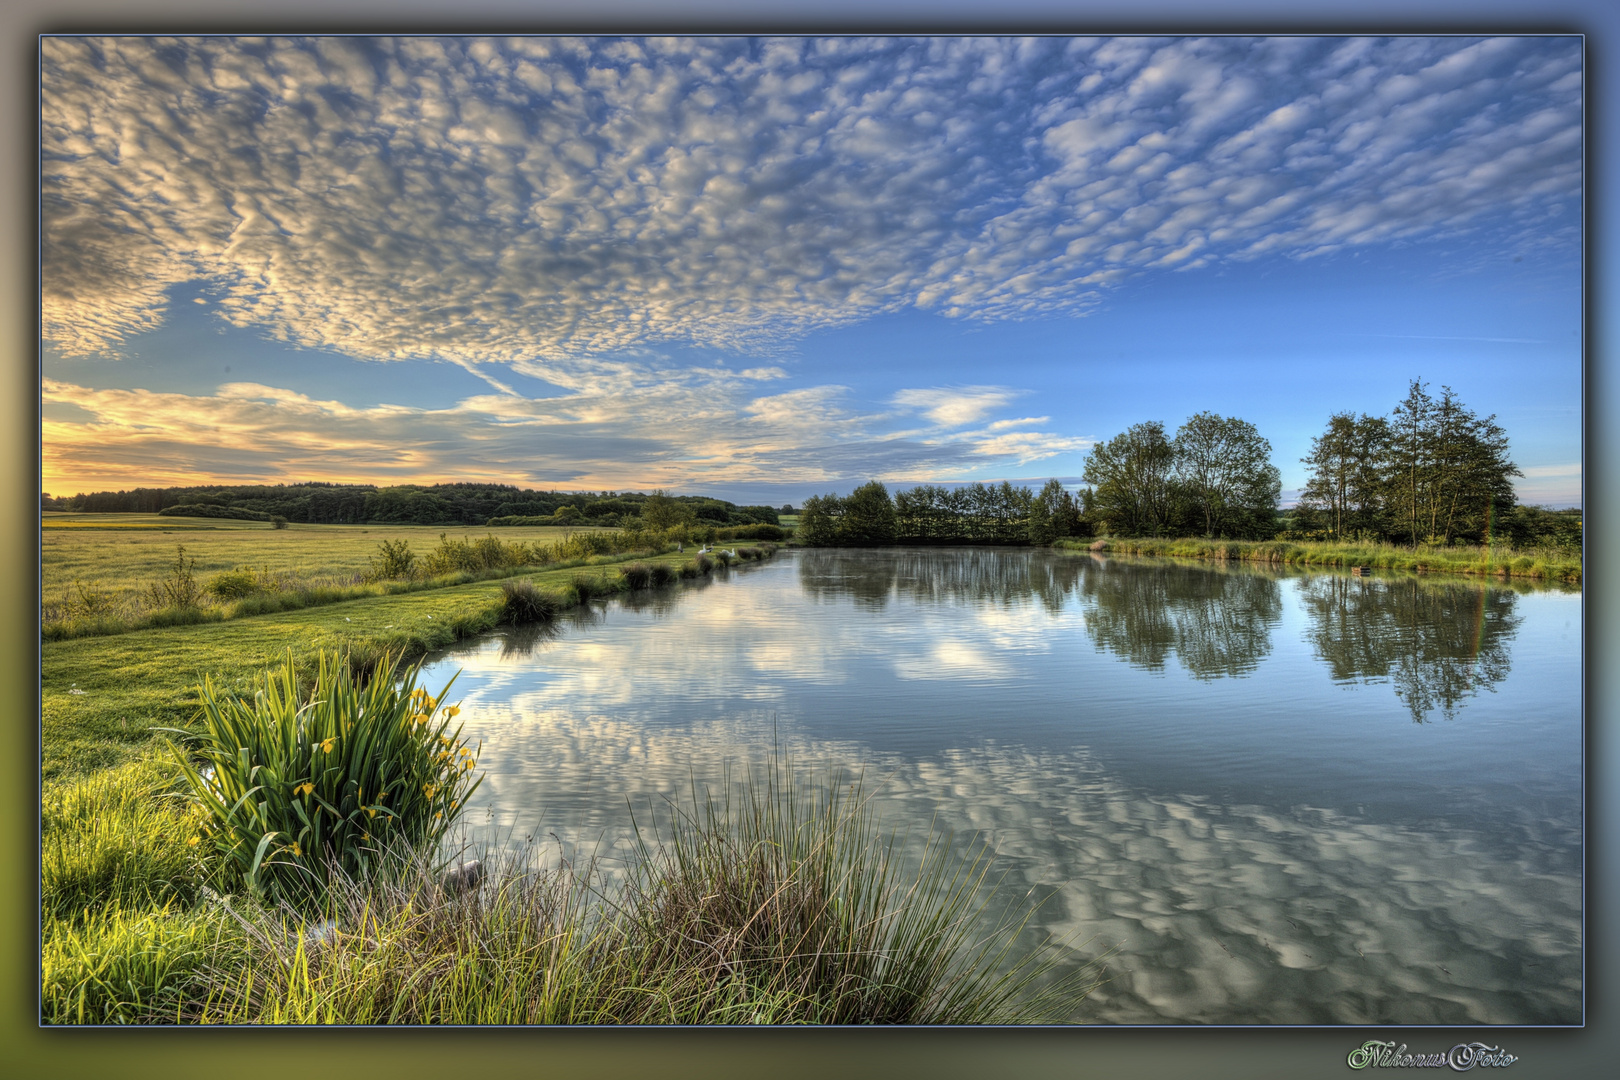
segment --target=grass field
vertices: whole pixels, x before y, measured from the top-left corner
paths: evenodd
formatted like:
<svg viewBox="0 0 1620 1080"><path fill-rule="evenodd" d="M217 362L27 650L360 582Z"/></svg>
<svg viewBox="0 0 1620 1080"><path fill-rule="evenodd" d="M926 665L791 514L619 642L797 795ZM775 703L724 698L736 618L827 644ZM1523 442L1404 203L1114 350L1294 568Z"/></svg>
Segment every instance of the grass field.
<svg viewBox="0 0 1620 1080"><path fill-rule="evenodd" d="M405 541L421 555L437 544L441 533L452 539L469 539L494 534L504 541L553 542L570 533L605 531L592 528L518 527L495 530L439 526L352 525L291 525L274 530L269 523L129 514L46 514L42 515L41 549L42 597L48 603L78 582L118 592L133 591L149 580L159 579L174 562L176 544L185 546L187 557L195 557L198 581L239 566L262 567L300 579L328 583L350 582L366 572L381 540Z"/></svg>

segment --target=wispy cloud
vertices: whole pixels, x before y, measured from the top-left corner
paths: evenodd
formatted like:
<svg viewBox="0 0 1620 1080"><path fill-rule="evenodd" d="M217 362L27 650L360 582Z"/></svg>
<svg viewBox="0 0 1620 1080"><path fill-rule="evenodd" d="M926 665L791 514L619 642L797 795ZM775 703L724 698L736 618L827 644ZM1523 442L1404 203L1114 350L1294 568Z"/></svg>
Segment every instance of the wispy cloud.
<svg viewBox="0 0 1620 1080"><path fill-rule="evenodd" d="M1304 257L1367 244L1450 236L1477 228L1528 236L1581 194L1581 85L1577 38L1215 39L206 39L46 38L42 47L43 314L46 337L68 354L105 351L162 320L165 291L177 281L205 280L225 318L287 341L374 359L418 357L533 364L559 385L582 390L605 369L589 361L661 341L764 350L810 330L910 307L990 320L1088 309L1110 285L1145 267L1188 268L1279 252Z"/></svg>
<svg viewBox="0 0 1620 1080"><path fill-rule="evenodd" d="M755 397L756 381L671 374L649 387L603 385L550 398L532 399L499 392L472 397L435 409L389 405L361 408L256 383L232 383L204 395L87 388L47 378L43 383L45 489L63 491L202 482L273 482L304 479L394 483L493 480L533 487L714 489L788 484L847 489L852 480L920 475L959 476L998 457L1021 463L1055 455L1075 443L1060 436L1017 432L1005 446L989 431L956 431L939 438L893 431L888 413L856 409L843 386L823 386Z"/></svg>
<svg viewBox="0 0 1620 1080"><path fill-rule="evenodd" d="M975 422L1017 397L1017 391L1001 387L973 386L954 388L905 389L896 393L892 399L894 403L905 408L921 412L933 424L946 428L954 428Z"/></svg>

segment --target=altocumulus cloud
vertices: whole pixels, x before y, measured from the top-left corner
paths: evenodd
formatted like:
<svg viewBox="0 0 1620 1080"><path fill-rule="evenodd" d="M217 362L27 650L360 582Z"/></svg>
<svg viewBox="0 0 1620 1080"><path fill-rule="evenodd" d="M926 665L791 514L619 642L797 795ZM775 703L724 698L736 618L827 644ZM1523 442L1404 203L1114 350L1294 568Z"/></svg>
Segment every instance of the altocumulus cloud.
<svg viewBox="0 0 1620 1080"><path fill-rule="evenodd" d="M598 381L640 366L622 358L657 341L764 350L810 330L910 307L979 320L1085 310L1107 285L1142 267L1193 267L1269 254L1308 256L1359 245L1497 229L1505 240L1529 235L1580 197L1582 93L1578 38L480 40L44 38L41 49L44 336L66 355L103 353L162 320L165 291L178 281L205 280L227 319L287 341L372 359L419 358L533 364L551 382L590 395Z"/></svg>

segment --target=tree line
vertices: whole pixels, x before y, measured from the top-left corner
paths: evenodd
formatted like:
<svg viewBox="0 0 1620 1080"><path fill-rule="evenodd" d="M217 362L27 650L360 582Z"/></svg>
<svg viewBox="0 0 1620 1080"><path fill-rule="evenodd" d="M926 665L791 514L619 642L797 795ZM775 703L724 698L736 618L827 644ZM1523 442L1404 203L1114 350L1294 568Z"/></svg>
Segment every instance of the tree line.
<svg viewBox="0 0 1620 1080"><path fill-rule="evenodd" d="M1058 480L1052 478L1038 493L1027 487L1015 487L1006 480L995 486L977 483L953 489L928 484L897 492L892 498L884 484L872 480L844 498L831 494L806 499L800 509L798 540L812 546L914 543L1046 544L1065 536L1084 535L1079 504Z"/></svg>
<svg viewBox="0 0 1620 1080"><path fill-rule="evenodd" d="M1493 415L1480 418L1446 386L1437 398L1417 379L1389 417L1335 413L1304 459L1309 477L1295 509L1279 511L1281 476L1271 459L1272 446L1249 421L1204 411L1192 416L1171 436L1158 420L1139 423L1091 449L1085 461L1081 487L1072 494L1055 478L1038 492L1009 483L968 485L952 489L927 485L891 493L875 480L844 498L828 494L804 501L798 539L813 546L912 543L1046 544L1057 538L1093 536L1362 541L1439 544L1492 542L1579 548L1582 532L1581 511L1555 511L1517 504L1511 478L1523 474L1510 459L1508 437Z"/></svg>
<svg viewBox="0 0 1620 1080"><path fill-rule="evenodd" d="M778 510L767 506L743 506L706 496L673 496L635 492L575 492L527 490L508 485L466 483L386 486L310 482L290 485L217 485L104 491L59 498L43 497L42 509L94 513L159 513L198 506L200 515L220 517L219 510L237 510L265 521L278 516L292 522L320 524L402 524L486 526L501 518L523 518L528 523L620 526L639 519L649 499L661 499L679 509L677 515L696 523L723 526L779 523Z"/></svg>

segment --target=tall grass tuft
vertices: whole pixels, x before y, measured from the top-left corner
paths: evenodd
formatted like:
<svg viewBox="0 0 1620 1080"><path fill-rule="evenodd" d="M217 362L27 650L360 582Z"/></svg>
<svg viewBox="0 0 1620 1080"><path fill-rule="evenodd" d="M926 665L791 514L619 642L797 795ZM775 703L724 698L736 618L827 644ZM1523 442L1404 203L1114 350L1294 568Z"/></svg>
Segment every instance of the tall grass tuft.
<svg viewBox="0 0 1620 1080"><path fill-rule="evenodd" d="M664 562L651 564L649 574L650 585L655 588L669 585L677 579L678 575L675 568Z"/></svg>
<svg viewBox="0 0 1620 1080"><path fill-rule="evenodd" d="M634 563L624 567L620 572L624 583L630 590L639 590L648 588L651 583L651 569L646 563Z"/></svg>
<svg viewBox="0 0 1620 1080"><path fill-rule="evenodd" d="M711 797L674 816L666 840L644 852L629 885L633 948L644 969L666 974L665 992L688 1022L975 1024L1037 1019L1056 1004L1069 1009L1098 981L1094 967L1032 995L1055 958L1038 952L1009 964L1010 948L1027 921L1003 922L976 938L987 906L991 852L982 846L963 855L953 850L949 835L928 836L915 869L905 869L898 837L883 837L858 782L845 787L833 781L806 792L777 761L760 777L750 777L737 804Z"/></svg>
<svg viewBox="0 0 1620 1080"><path fill-rule="evenodd" d="M560 600L553 593L539 589L531 579L508 579L501 583L504 604L503 621L516 625L549 622L555 617L561 606Z"/></svg>
<svg viewBox="0 0 1620 1080"><path fill-rule="evenodd" d="M174 778L163 773L154 760L140 760L84 777L46 784L41 801L40 884L42 908L47 915L64 919L79 918L86 910L115 905L139 907L191 901L198 885L196 852L185 841L196 832L201 820L176 798Z"/></svg>
<svg viewBox="0 0 1620 1080"><path fill-rule="evenodd" d="M212 993L207 973L232 959L246 958L246 943L236 926L217 910L204 907L186 910L169 903L153 908L112 901L97 905L71 924L48 914L43 921L40 961L40 1018L46 1024L120 1024L172 1022L191 1012Z"/></svg>
<svg viewBox="0 0 1620 1080"><path fill-rule="evenodd" d="M377 660L368 683L357 684L347 656L322 653L308 697L299 694L299 677L290 654L283 668L260 673L251 699L228 693L207 677L199 688L204 730L188 750L171 741L170 749L205 820L189 843L208 847L227 873L257 892L298 903L321 895L333 867L363 879L381 863L388 849L436 844L480 781L472 776L477 754L449 724L459 711L414 686L419 668L408 670L396 685L397 661L387 654Z"/></svg>
<svg viewBox="0 0 1620 1080"><path fill-rule="evenodd" d="M1049 972L1050 954L1008 963L1008 950L1023 924L1004 920L980 938L989 855L953 852L947 837L932 838L918 868L905 868L898 840L882 838L858 790L841 795L841 784L802 792L774 768L762 779L751 778L738 803L697 801L643 851L626 879L607 882L592 867L537 870L529 852L490 858L491 874L477 891L450 892L421 856L400 873L361 883L335 873L322 912L333 932L315 936L282 913L261 906L241 914L251 951L245 962L235 954L207 976L211 991L196 997L189 1019L236 1023L693 1024L884 1023L981 1023L1074 1019L1079 1002L1096 982L1096 967L1033 989Z"/></svg>

